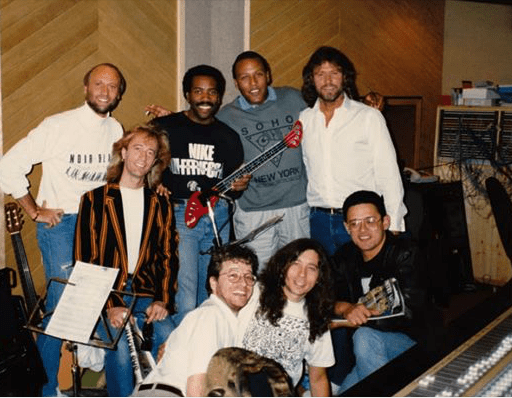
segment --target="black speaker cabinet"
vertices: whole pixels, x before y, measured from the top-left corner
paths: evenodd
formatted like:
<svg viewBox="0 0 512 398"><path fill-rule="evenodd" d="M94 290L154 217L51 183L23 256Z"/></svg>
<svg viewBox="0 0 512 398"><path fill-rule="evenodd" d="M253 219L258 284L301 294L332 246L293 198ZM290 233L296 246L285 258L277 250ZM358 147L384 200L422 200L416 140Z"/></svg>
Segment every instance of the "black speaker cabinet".
<svg viewBox="0 0 512 398"><path fill-rule="evenodd" d="M23 300L20 296L11 296L11 288L15 286L15 275L12 269L3 267L0 271L0 396L39 396L43 385L46 381L46 375L43 368L42 362L31 332L24 327L27 321Z"/></svg>
<svg viewBox="0 0 512 398"><path fill-rule="evenodd" d="M446 183L406 184L406 190L405 201L410 213L406 218L406 227L412 231L413 238L419 241L427 256L427 263L423 274L428 281L428 287L438 302L446 302L451 294L456 293L472 287L474 282L464 202L463 190L461 181Z"/></svg>

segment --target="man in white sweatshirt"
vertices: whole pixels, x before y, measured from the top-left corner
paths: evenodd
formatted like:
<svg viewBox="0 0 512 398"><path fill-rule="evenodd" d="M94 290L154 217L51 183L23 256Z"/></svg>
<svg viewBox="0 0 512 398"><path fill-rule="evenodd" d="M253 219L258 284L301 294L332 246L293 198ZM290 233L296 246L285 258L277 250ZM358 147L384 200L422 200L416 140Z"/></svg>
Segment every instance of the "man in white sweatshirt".
<svg viewBox="0 0 512 398"><path fill-rule="evenodd" d="M126 87L125 79L117 67L111 64L104 63L94 66L84 77L85 103L80 107L48 117L8 151L0 161L0 187L4 193L12 195L32 220L37 223L37 237L43 260L47 280L53 277L68 278L71 270L73 255L73 244L76 221L81 195L105 183L106 170L111 156L112 144L122 136L123 130L121 124L109 115L119 104ZM48 383L43 386L42 396L54 396L59 393L57 377L60 359L61 340L41 334L37 342L48 378ZM28 176L34 164L42 164L42 175L37 200L30 194ZM50 311L56 306L62 291L60 284L52 283L48 292L46 310ZM45 327L49 319L44 319L42 323Z"/></svg>

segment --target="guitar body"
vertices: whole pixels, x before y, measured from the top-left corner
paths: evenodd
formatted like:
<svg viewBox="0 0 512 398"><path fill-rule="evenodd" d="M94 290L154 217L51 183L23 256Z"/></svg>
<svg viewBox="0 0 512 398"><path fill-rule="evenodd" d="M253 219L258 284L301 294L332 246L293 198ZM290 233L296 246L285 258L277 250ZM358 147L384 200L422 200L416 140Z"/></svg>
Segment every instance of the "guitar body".
<svg viewBox="0 0 512 398"><path fill-rule="evenodd" d="M208 213L208 207L202 205L200 196L202 193L201 191L197 191L192 194L187 203L185 214L185 221L188 228L194 228L197 224L202 216ZM218 196L213 195L205 200L209 201L212 208L215 206L219 199Z"/></svg>
<svg viewBox="0 0 512 398"><path fill-rule="evenodd" d="M208 199L212 207L218 202L219 198L215 193L215 191L222 194L230 190L232 182L239 178L256 170L265 164L279 154L288 148L295 148L299 146L303 136L302 124L298 119L282 141L263 152L254 159L225 178L218 183L212 188L213 194L210 194ZM202 203L200 195L205 193L197 191L192 194L187 203L185 214L185 222L188 228L194 228L197 224L202 216L208 213L206 202Z"/></svg>

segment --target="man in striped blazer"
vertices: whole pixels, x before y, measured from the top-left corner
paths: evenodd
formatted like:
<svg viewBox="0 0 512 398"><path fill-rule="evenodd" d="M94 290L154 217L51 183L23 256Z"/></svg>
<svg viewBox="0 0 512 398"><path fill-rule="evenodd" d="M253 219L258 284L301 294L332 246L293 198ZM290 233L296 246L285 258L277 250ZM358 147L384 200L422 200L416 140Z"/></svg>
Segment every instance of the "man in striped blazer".
<svg viewBox="0 0 512 398"><path fill-rule="evenodd" d="M176 231L172 207L166 197L157 195L153 189L160 183L162 171L169 165L170 153L166 134L153 127L139 126L124 134L122 138L114 144L112 160L107 171L107 184L84 194L80 206L75 236L74 260L120 269L113 289L135 292L138 297L132 312L141 328L144 322L153 326L154 334L152 352L155 357L158 347L175 327L169 315L174 312L174 297L178 267L178 236ZM107 389L110 396L128 396L133 391L134 383L126 334L124 332L115 350L106 350L106 367ZM118 328L122 326L132 296L112 294L107 303L107 316L109 327ZM101 337L105 337L104 328L100 325L97 331Z"/></svg>

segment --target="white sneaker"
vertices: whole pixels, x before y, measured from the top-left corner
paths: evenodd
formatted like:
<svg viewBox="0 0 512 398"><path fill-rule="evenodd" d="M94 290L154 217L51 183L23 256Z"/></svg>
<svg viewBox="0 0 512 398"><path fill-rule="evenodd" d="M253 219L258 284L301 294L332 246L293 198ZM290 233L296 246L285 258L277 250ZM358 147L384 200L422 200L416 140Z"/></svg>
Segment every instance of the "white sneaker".
<svg viewBox="0 0 512 398"><path fill-rule="evenodd" d="M342 393L341 386L340 386L332 382L331 383L331 392L332 396L338 396Z"/></svg>

